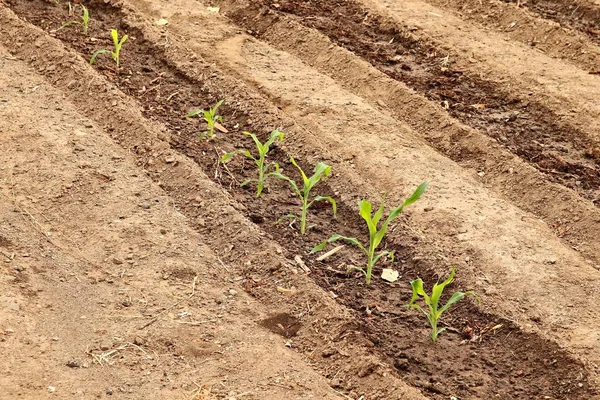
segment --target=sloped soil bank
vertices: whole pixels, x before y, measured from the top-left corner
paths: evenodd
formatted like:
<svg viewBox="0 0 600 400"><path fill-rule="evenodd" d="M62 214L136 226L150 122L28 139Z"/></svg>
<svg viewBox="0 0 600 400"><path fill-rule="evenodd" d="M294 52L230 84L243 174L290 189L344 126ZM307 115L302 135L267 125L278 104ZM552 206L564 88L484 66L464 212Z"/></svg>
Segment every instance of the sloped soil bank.
<svg viewBox="0 0 600 400"><path fill-rule="evenodd" d="M378 279L368 288L359 273L346 273L346 267L364 264L363 256L350 246L321 263L306 253L317 243L334 232L364 238L364 223L355 215L355 204L340 203L337 218L333 219L329 208L323 204L310 211L309 222L316 227L301 237L295 227L275 223L281 216L298 211L299 203L283 182L273 182L262 198L256 199L253 187L241 188L236 184L256 173L250 162L236 158L226 168L218 163L219 155L243 146L252 149L252 141L241 133L245 131L257 132L263 141L267 135L264 128L255 124L255 116L261 111L229 99L220 110L229 133L218 133L218 140L198 141L199 132L205 127L196 120L187 120L181 117L193 108L206 108L221 98L235 99L237 93L216 93L201 82L195 81L168 63L160 46L145 39L140 31L128 26L121 11L100 1L92 1L88 4L92 18L90 39L83 36L76 25L53 32L70 18L67 5L53 6L41 0L11 0L10 5L19 16L49 32L88 59L95 50L112 46L108 33L113 27L131 36L123 49L121 67L118 71L108 55L100 56L94 65L97 70L140 104L147 118L161 122L170 130L173 148L193 159L217 182L245 207L247 217L281 244L289 258L302 255L314 279L321 287L354 312L356 323L337 335L338 340L360 330L370 339L374 353L393 363L399 376L433 399L466 398L539 399L588 399L592 393L585 368L556 345L532 334L524 333L513 323L483 312L471 301L464 301L445 316L444 323L449 329L435 345L430 342L424 318L416 311L407 311L405 307L411 296L406 281L420 276L429 288L438 277L433 274L434 266L415 257L420 240L418 235L410 235L401 241L384 243L386 248L396 251L397 261L395 265L403 277L402 284L387 284ZM244 288L259 299L268 285L254 274L267 271L248 269ZM266 321L265 325L283 336L294 336L295 320L287 318L283 321ZM331 358L345 358L344 348L340 346L311 356L315 363L327 365ZM271 156L296 180L299 175L288 162L289 154L276 146ZM191 219L196 219L203 199L197 198L176 205ZM460 72L445 71L431 87L444 86L444 82L462 82ZM331 385L341 391L361 390L338 380L333 370L330 377ZM325 182L316 187L316 194L335 195ZM306 170L313 170L302 162L303 150L290 150ZM179 188L165 181L162 186L169 193L176 193ZM221 228L206 226L199 230L206 235ZM371 365L360 371L363 376L371 374L376 366ZM147 150L141 142L136 150L141 155ZM400 219L397 229L403 229L407 219ZM47 75L61 73L48 67ZM281 7L291 7L292 2L283 2ZM469 97L467 103L482 99ZM316 9L302 11L307 15Z"/></svg>
<svg viewBox="0 0 600 400"><path fill-rule="evenodd" d="M556 0L531 0L527 1L505 0L505 2L517 4L534 12L546 19L553 20L561 25L585 33L593 42L600 43L600 6L583 2L579 2Z"/></svg>
<svg viewBox="0 0 600 400"><path fill-rule="evenodd" d="M596 206L600 205L600 147L579 130L560 121L560 117L532 99L522 99L505 91L493 82L486 80L479 72L456 68L453 64L454 55L429 43L415 38L408 27L402 27L370 12L354 1L309 1L291 0L275 1L266 0L252 2L247 8L239 8L227 15L259 39L277 17L284 15L294 19L306 27L318 30L336 44L359 56L390 77L401 82L440 105L452 116L466 125L475 128L493 138L504 147L545 174L549 180L576 191L579 195L592 201ZM466 154L447 154L459 163Z"/></svg>

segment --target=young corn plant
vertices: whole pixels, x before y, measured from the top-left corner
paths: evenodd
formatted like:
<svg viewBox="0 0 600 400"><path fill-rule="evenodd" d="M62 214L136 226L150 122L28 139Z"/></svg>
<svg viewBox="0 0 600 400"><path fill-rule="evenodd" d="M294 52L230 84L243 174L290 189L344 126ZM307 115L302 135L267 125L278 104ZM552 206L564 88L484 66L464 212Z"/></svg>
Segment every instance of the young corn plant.
<svg viewBox="0 0 600 400"><path fill-rule="evenodd" d="M88 36L89 20L89 10L83 5L81 5L83 12L82 16L81 21L82 22L73 20L66 22L59 28L56 31L60 30L74 24L81 25L82 25L84 35Z"/></svg>
<svg viewBox="0 0 600 400"><path fill-rule="evenodd" d="M328 202L331 204L334 216L336 215L337 207L335 200L331 197L327 196L316 196L310 201L310 193L313 187L324 177L328 177L331 172L331 167L322 162L320 162L316 165L314 173L310 178L305 173L291 156L290 161L300 172L304 183L301 191L295 181L284 175L279 171L275 171L272 175L275 177L289 182L295 193L300 197L302 204L301 213L300 217L294 214L285 215L280 221L287 218L295 220L300 219L301 223L300 231L303 236L306 231L307 211L316 202Z"/></svg>
<svg viewBox="0 0 600 400"><path fill-rule="evenodd" d="M479 297L472 291L454 293L448 301L443 306L439 307L439 300L446 286L452 282L455 274L455 269L452 268L451 274L444 282L435 284L432 289L431 296L424 291L422 279L418 279L411 281L412 293L412 298L407 307L420 310L426 317L432 329L430 336L432 341L436 341L440 333L444 332L446 328L438 329L438 323L444 312L448 310L453 305L468 295L472 295L479 301ZM419 306L416 302L419 297L423 298L428 310L426 310Z"/></svg>
<svg viewBox="0 0 600 400"><path fill-rule="evenodd" d="M285 135L277 129L271 132L269 139L265 143L261 143L255 134L248 132L243 132L252 138L256 145L258 152L258 157L256 157L248 150L240 150L226 154L221 157L221 162L228 162L236 153L242 153L247 158L253 161L258 168L258 178L249 179L241 183L240 186L245 186L253 182L257 182L257 192L256 197L260 196L264 188L267 179L279 172L279 166L276 162L266 163L265 159L270 149L270 146L277 140L282 141Z"/></svg>
<svg viewBox="0 0 600 400"><path fill-rule="evenodd" d="M120 53L122 46L128 39L128 35L123 35L120 40L117 29L111 29L111 36L113 40L114 49L111 51L104 49L100 49L94 52L89 62L90 66L94 63L98 55L111 52L110 53L116 64L116 67L119 68L120 62Z"/></svg>
<svg viewBox="0 0 600 400"><path fill-rule="evenodd" d="M184 116L186 118L190 118L202 114L204 118L208 125L208 130L201 133L200 138L201 140L208 136L208 139L213 139L215 136L215 132L214 134L216 123L223 123L223 118L221 115L217 115L217 110L222 104L224 100L220 100L212 107L207 110L199 110L201 109L194 110Z"/></svg>
<svg viewBox="0 0 600 400"><path fill-rule="evenodd" d="M369 242L368 246L363 245L357 238L344 236L335 234L323 242L312 249L311 254L323 250L327 244L340 240L345 241L358 247L364 252L367 257L367 264L366 269L361 267L355 267L351 268L361 271L365 276L367 285L371 284L372 271L375 264L383 257L389 256L393 262L393 253L386 250L376 254L376 250L384 238L387 232L390 223L398 217L404 208L414 203L422 196L430 182L426 181L417 187L411 196L405 200L403 204L391 210L387 218L378 229L378 225L384 213L384 200L382 200L380 207L373 215L372 210L372 204L366 200L359 201L359 210L360 216L366 221L369 231Z"/></svg>

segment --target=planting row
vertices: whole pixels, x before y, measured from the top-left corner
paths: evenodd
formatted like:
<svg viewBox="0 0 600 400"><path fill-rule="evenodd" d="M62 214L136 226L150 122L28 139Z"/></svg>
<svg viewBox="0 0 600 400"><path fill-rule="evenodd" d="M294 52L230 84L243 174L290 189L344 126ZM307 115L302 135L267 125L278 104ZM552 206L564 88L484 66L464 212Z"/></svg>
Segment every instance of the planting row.
<svg viewBox="0 0 600 400"><path fill-rule="evenodd" d="M192 157L222 185L240 183L257 188L253 194L243 190L229 190L234 198L249 206L244 214L257 224L264 224L263 229L279 239L287 248L291 255L307 253L310 248L298 245L297 240L302 240L312 248L333 232L340 231L350 239L360 230L360 210L352 212L343 202L335 203L338 218L334 220L329 213L340 194L328 188L327 176L333 173L323 162L324 169L318 181L313 184L306 194L304 178L311 179L295 169L294 164L309 170L299 156L290 164L288 155L283 149L281 131L265 136L259 134L253 138L257 151L249 151L244 148L251 137L238 134L222 135L218 132L243 132L242 128L255 132L262 130L258 126L272 125L252 116L251 123L246 108L217 90L207 89L203 81L189 80L166 67L161 53L144 39L140 32L123 24L119 15L113 11L102 8L93 14L102 14L102 23L91 21L93 35L104 39L114 26L120 32L128 32L130 40L120 50L120 67L116 69L109 58L99 57L94 64L111 81L115 82L120 89L138 100L149 118L161 121L172 133L171 138L173 148ZM410 362L406 364L400 360L397 368L413 385L422 386L412 377L431 374L434 360L425 354L430 351L421 343L413 344L414 351L404 349L402 340L389 341L395 337L406 338L406 332L413 332L418 325L416 318L406 313L398 313L402 318L393 317L396 308L405 306L411 302L411 295L405 296L406 291L420 294L418 279L413 282L413 290L392 284L388 286L378 279L368 290L361 281L347 278L354 276L346 272L346 265L358 265L369 262L355 262L352 258L355 252L347 250L327 259L341 261L345 267L331 268L311 258L307 261L314 272L312 276L324 287L340 296L339 301L356 310L358 318L368 315L361 325L368 336L380 349L391 357L406 359L402 354L407 354ZM448 315L446 320L451 331L465 337L463 333L451 327L465 325L474 331L473 337L481 337L486 330L485 345L466 344L477 348L477 352L466 365L486 368L482 355L496 359L504 359L503 346L518 349L526 343L533 348L543 348L534 336L525 337L504 321L504 328L490 329L503 323L494 316L483 317L471 303ZM396 239L382 241L383 250L377 260L380 264L389 263L392 255L384 249L394 250L401 255L395 265L403 275L424 276L428 280L436 278L421 265L413 270L410 253L405 243L399 244ZM526 388L524 392L541 394L560 393L556 382L541 383L535 376L525 375L516 386ZM88 59L100 47L96 40L76 41L76 31L63 29L59 37L70 43ZM447 375L450 365L443 365L435 374L435 389L445 387L453 393L473 393L466 387L458 388ZM457 351L464 355L464 344L460 345L456 335L446 335L441 342L448 351L447 361L458 362ZM303 211L305 211L304 235L297 235L301 230L274 228L273 208L286 211L276 214L281 224L285 219L292 222L291 226L301 225ZM206 103L214 104L219 98L227 98L227 103L216 103L224 108L227 119L227 125L219 116L219 106L188 112L199 98ZM198 128L189 118L200 115L204 119L201 137L208 139L212 136L225 140L198 141ZM522 365L546 363L541 358L532 356L530 349L516 354L525 354ZM258 281L249 278L246 290L259 296L262 290ZM318 184L324 194L333 194L332 200L318 200L311 194ZM196 213L193 206L178 202L178 207L194 221ZM510 374L510 368L505 368L504 363L494 374L501 383ZM489 334L510 329L509 342L495 339ZM368 257L372 235L368 235L363 242L356 240L366 251L359 249ZM269 181L269 190L257 197L261 169L263 173L263 189ZM445 285L441 284L432 291L429 301L432 306L437 293L441 294ZM261 158L261 146L266 146L273 135L274 139L263 156L262 169L257 163ZM367 214L372 222L383 209L379 208ZM437 317L446 310L447 306L437 306ZM251 172L245 163L249 158L253 166ZM373 246L372 260L376 257L377 246ZM375 232L380 232L383 227L375 224ZM319 168L318 157L314 162L316 172ZM285 179L271 174L277 170ZM210 232L208 225L203 229L200 225L197 229ZM292 204L298 211L288 207L284 204ZM424 307L428 314L434 314L429 308ZM383 214L377 222L384 223ZM571 364L562 362L560 368ZM350 296L354 296L354 304L350 302ZM367 275L367 266L361 274ZM286 216L286 212L299 214ZM185 114L189 116L187 120L181 117ZM177 190L167 185L167 190ZM289 185L292 191L284 190ZM95 29L102 24L102 30Z"/></svg>

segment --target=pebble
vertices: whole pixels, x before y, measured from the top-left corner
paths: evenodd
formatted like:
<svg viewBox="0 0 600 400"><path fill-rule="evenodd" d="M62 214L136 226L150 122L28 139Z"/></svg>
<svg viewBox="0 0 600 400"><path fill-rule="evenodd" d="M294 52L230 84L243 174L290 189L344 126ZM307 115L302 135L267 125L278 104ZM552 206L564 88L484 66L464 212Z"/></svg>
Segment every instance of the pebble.
<svg viewBox="0 0 600 400"><path fill-rule="evenodd" d="M114 264L119 265L123 264L123 260L120 259L115 257L116 258L112 258L114 259L112 260Z"/></svg>
<svg viewBox="0 0 600 400"><path fill-rule="evenodd" d="M105 351L111 349L112 345L113 344L108 342L104 342L100 344L100 350Z"/></svg>
<svg viewBox="0 0 600 400"><path fill-rule="evenodd" d="M66 367L67 366L71 368L77 368L81 367L81 365L79 361L75 360L70 360L66 363Z"/></svg>
<svg viewBox="0 0 600 400"><path fill-rule="evenodd" d="M230 295L234 296L238 294L238 292L236 290L232 289L231 289L228 291Z"/></svg>
<svg viewBox="0 0 600 400"><path fill-rule="evenodd" d="M67 88L69 89L73 89L77 87L78 86L78 82L76 80L72 80L67 84Z"/></svg>
<svg viewBox="0 0 600 400"><path fill-rule="evenodd" d="M144 209L150 209L151 206L150 203L146 202L142 202L144 203L140 203L139 206L140 207Z"/></svg>

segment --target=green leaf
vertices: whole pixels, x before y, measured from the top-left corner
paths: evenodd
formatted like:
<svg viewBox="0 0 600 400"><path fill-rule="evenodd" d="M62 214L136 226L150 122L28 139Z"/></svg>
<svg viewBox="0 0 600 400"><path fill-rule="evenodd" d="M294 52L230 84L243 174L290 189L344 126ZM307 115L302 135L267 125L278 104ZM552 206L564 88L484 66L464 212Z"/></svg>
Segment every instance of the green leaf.
<svg viewBox="0 0 600 400"><path fill-rule="evenodd" d="M374 265L378 262L381 257L386 256L391 254L393 259L393 252L390 252L386 250L384 250L376 256L374 257L373 262Z"/></svg>
<svg viewBox="0 0 600 400"><path fill-rule="evenodd" d="M433 286L431 298L431 302L434 309L437 313L439 299L445 288L448 285L452 282L455 275L455 270L456 269L452 268L450 275L445 281L441 283L437 283Z"/></svg>
<svg viewBox="0 0 600 400"><path fill-rule="evenodd" d="M204 110L198 109L194 110L192 110L192 111L185 115L183 116L186 118L188 118L196 116L204 112Z"/></svg>
<svg viewBox="0 0 600 400"><path fill-rule="evenodd" d="M314 174L308 179L306 183L309 191L320 181L323 176L328 177L331 172L331 166L328 165L322 162L320 162L316 165Z"/></svg>
<svg viewBox="0 0 600 400"><path fill-rule="evenodd" d="M124 43L128 40L128 35L123 35L121 39L118 46L119 48L120 49Z"/></svg>
<svg viewBox="0 0 600 400"><path fill-rule="evenodd" d="M250 132L245 132L243 133L251 137L255 143L256 147L259 152L259 158L266 156L265 147L260 141L255 134L254 134Z"/></svg>
<svg viewBox="0 0 600 400"><path fill-rule="evenodd" d="M96 51L95 51L92 56L89 62L90 65L94 64L95 61L98 55L108 53L109 51L105 49L100 49Z"/></svg>
<svg viewBox="0 0 600 400"><path fill-rule="evenodd" d="M378 224L380 220L383 215L384 209L385 199L385 195L381 202L381 204L379 208L373 217L372 221L375 227L377 228L377 224Z"/></svg>
<svg viewBox="0 0 600 400"><path fill-rule="evenodd" d="M53 32L57 32L71 25L76 24L80 24L80 22L76 21L68 21L63 24L57 29Z"/></svg>
<svg viewBox="0 0 600 400"><path fill-rule="evenodd" d="M325 248L326 244L334 242L339 240L343 240L349 243L353 244L357 246L361 249L366 252L366 251L363 245L355 238L343 236L338 234L335 234L322 243L316 246L311 250L311 254L322 250Z"/></svg>
<svg viewBox="0 0 600 400"><path fill-rule="evenodd" d="M302 197L302 195L297 186L296 182L290 178L284 175L278 170L274 171L269 174L270 175L281 180L287 181L295 192L301 197Z"/></svg>
<svg viewBox="0 0 600 400"><path fill-rule="evenodd" d="M229 152L231 153L227 153L221 157L220 161L224 163L230 160L236 153L237 152Z"/></svg>
<svg viewBox="0 0 600 400"><path fill-rule="evenodd" d="M279 131L280 130L276 130L272 131L269 138L265 144L265 145L269 147L277 140L281 141L284 137L284 133Z"/></svg>
<svg viewBox="0 0 600 400"><path fill-rule="evenodd" d="M305 194L306 192L306 191L307 186L309 191L310 191L310 187L308 185L308 178L307 176L300 166L298 165L293 157L290 157L290 160L293 165L300 171L303 181L303 183ZM299 197L303 197L301 193Z"/></svg>
<svg viewBox="0 0 600 400"><path fill-rule="evenodd" d="M427 305L430 305L430 299L423 287L423 282L421 279L417 279L410 282L412 289L412 296L411 300L407 306L407 307L412 308L417 308L415 303L419 296L424 298Z"/></svg>
<svg viewBox="0 0 600 400"><path fill-rule="evenodd" d="M414 203L420 198L427 188L431 181L429 180L424 182L420 185L417 188L409 198L405 200L402 206L402 208L403 208L410 205Z"/></svg>
<svg viewBox="0 0 600 400"><path fill-rule="evenodd" d="M311 254L321 251L325 248L328 243L328 241L326 240L324 241L318 245L314 246L310 253Z"/></svg>
<svg viewBox="0 0 600 400"><path fill-rule="evenodd" d="M359 210L360 216L364 219L367 224L369 231L371 237L373 237L377 230L377 227L373 223L371 216L372 209L372 205L369 201L365 200L361 200L359 203Z"/></svg>
<svg viewBox="0 0 600 400"><path fill-rule="evenodd" d="M220 100L214 105L212 109L216 115L216 112L221 105L223 104L224 100L223 98L222 100Z"/></svg>
<svg viewBox="0 0 600 400"><path fill-rule="evenodd" d="M337 204L335 200L332 197L328 196L316 196L310 203L308 207L309 207L316 201L325 201L329 202L332 206L334 216L336 215L337 211Z"/></svg>
<svg viewBox="0 0 600 400"><path fill-rule="evenodd" d="M361 267L351 266L347 266L347 271L349 272L355 270L353 271L358 271L362 272L366 277L367 275L367 271L365 271L365 269Z"/></svg>
<svg viewBox="0 0 600 400"><path fill-rule="evenodd" d="M293 214L286 214L278 220L277 219L276 224L278 224L287 219L298 220L299 218L297 215ZM326 245L326 242L325 243Z"/></svg>
<svg viewBox="0 0 600 400"><path fill-rule="evenodd" d="M240 184L240 188L241 187L245 186L253 182L257 182L259 180L255 179L249 179L244 181Z"/></svg>
<svg viewBox="0 0 600 400"><path fill-rule="evenodd" d="M119 46L118 32L116 29L112 29L111 31L111 35L115 49Z"/></svg>

